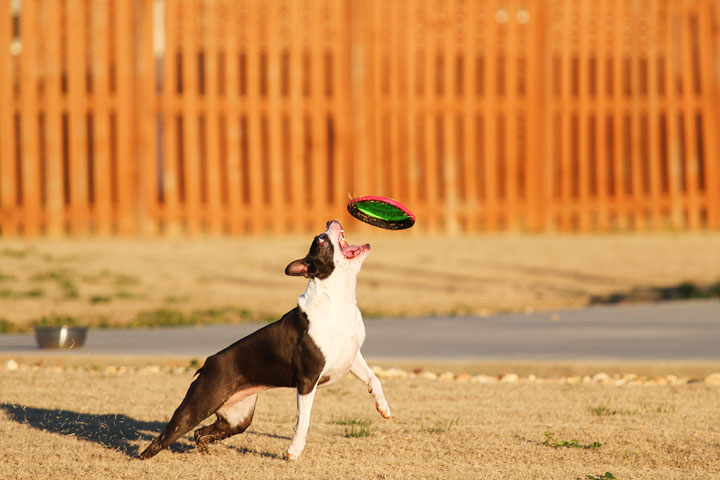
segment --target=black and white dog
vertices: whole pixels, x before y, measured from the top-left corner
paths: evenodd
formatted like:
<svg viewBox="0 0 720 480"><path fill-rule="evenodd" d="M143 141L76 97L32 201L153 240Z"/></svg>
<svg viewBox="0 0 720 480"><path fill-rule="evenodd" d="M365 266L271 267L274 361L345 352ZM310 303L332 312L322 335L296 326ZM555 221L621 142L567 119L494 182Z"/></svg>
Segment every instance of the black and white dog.
<svg viewBox="0 0 720 480"><path fill-rule="evenodd" d="M245 431L251 423L259 391L274 387L292 387L297 389L298 414L294 437L287 451L287 459L296 460L305 447L312 405L318 386L330 384L340 379L349 371L366 383L376 402L376 407L383 417L389 418L391 413L380 382L359 352L366 336L361 314L356 303L356 284L361 265L370 252L370 245L350 246L345 239L342 224L334 220L327 223L326 231L315 237L306 256L289 264L284 272L288 275L308 277L309 281L305 293L298 298L297 306L279 320L260 329L207 359L165 429L139 456L143 459L150 458L214 413L218 419L213 424L194 431L194 438L199 449L206 450L206 445Z"/></svg>

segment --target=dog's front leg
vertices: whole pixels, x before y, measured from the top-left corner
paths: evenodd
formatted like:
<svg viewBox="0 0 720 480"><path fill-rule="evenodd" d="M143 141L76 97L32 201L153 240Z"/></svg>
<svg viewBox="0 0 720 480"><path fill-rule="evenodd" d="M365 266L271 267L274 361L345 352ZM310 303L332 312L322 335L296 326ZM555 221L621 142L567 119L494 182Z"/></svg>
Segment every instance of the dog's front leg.
<svg viewBox="0 0 720 480"><path fill-rule="evenodd" d="M297 402L298 411L297 418L297 422L295 428L295 434L287 453L288 460L296 460L305 448L307 434L309 426L312 406L317 388L316 384L309 393L302 395L298 389Z"/></svg>
<svg viewBox="0 0 720 480"><path fill-rule="evenodd" d="M390 408L385 398L381 383L373 371L369 367L359 351L358 352L350 371L360 380L367 384L369 392L373 395L376 401L376 407L378 411L384 418L389 419L391 416Z"/></svg>

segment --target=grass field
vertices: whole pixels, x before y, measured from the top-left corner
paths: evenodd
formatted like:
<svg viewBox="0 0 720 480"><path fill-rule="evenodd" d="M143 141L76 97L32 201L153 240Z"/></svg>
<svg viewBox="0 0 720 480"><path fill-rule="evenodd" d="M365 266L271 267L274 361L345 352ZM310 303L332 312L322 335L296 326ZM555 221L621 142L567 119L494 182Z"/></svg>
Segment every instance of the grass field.
<svg viewBox="0 0 720 480"><path fill-rule="evenodd" d="M546 310L586 305L595 299L621 299L625 296L650 300L675 292L688 296L707 293L720 295L720 233L631 235L496 235L453 237L420 236L400 231L382 235L364 232L347 232L350 243L370 242L374 250L363 266L358 285L358 301L366 316L449 314L486 314L494 312ZM310 237L158 239L86 239L5 241L0 242L0 332L27 329L40 322L79 323L93 326L146 325L166 325L182 323L220 323L275 319L294 306L296 297L305 290L304 279L286 277L282 272L289 262L305 255L310 243Z"/></svg>
<svg viewBox="0 0 720 480"><path fill-rule="evenodd" d="M325 479L350 478L386 479L429 478L574 479L603 478L608 471L617 479L707 479L720 477L720 386L697 383L673 386L570 384L528 382L483 384L450 382L419 378L383 380L394 418L385 422L375 410L374 403L361 383L350 377L317 393L306 451L297 462L291 464L282 458L292 436L295 413L295 393L288 389L261 393L253 425L248 432L212 446L207 456L196 451L188 435L150 461L140 461L133 458L163 427L184 394L193 374L185 369L176 374L152 371L109 374L104 370L51 367L0 372L0 478L27 479L50 478L117 479L158 478L219 479L232 478Z"/></svg>

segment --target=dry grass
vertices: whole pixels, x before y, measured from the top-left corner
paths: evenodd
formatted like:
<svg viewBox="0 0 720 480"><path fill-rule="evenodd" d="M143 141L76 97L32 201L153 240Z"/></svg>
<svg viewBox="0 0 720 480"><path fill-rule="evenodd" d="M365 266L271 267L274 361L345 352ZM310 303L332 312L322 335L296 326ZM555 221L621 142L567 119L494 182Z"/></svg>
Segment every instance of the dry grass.
<svg viewBox="0 0 720 480"><path fill-rule="evenodd" d="M592 296L652 286L663 287L690 281L700 284L720 281L720 234L590 235L567 236L541 235L492 235L451 238L419 236L411 232L380 233L364 231L347 233L351 243L372 242L374 252L365 263L358 285L359 304L367 315L465 314L548 309L586 305ZM292 307L305 285L301 279L286 277L282 272L287 263L306 254L311 236L280 238L120 239L3 241L0 245L0 310L8 325L28 325L49 314L66 315L89 325L123 325L132 322L140 312L157 309L184 313L212 309L204 317L223 322L277 317Z"/></svg>
<svg viewBox="0 0 720 480"><path fill-rule="evenodd" d="M253 424L248 432L212 446L208 456L195 451L188 436L151 460L142 462L133 458L164 425L188 386L192 374L145 376L135 374L112 376L103 373L42 370L33 371L0 372L0 439L0 478L30 479L45 478L107 479L112 478L290 478L294 479L381 478L438 478L573 479L612 472L617 479L717 478L720 474L720 411L720 387L697 384L678 386L620 386L537 384L528 383L479 385L416 379L383 381L395 417L386 423L378 414L362 383L349 378L317 394L307 449L297 463L288 463L281 458L291 439L296 403L291 389L263 392ZM549 430L559 442L577 440L580 445L603 444L598 448L553 448L543 443ZM346 436L347 422L370 420L371 436Z"/></svg>

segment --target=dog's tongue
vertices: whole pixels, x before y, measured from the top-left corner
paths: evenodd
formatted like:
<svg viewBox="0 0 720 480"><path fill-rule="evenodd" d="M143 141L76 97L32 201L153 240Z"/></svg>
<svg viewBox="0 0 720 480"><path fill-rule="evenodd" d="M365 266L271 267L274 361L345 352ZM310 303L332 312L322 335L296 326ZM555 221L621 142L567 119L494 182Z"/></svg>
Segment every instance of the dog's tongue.
<svg viewBox="0 0 720 480"><path fill-rule="evenodd" d="M364 251L364 250L370 246L368 244L357 246L359 245L349 245L344 236L344 232L341 232L338 240L343 254L347 259L351 259L355 257Z"/></svg>

